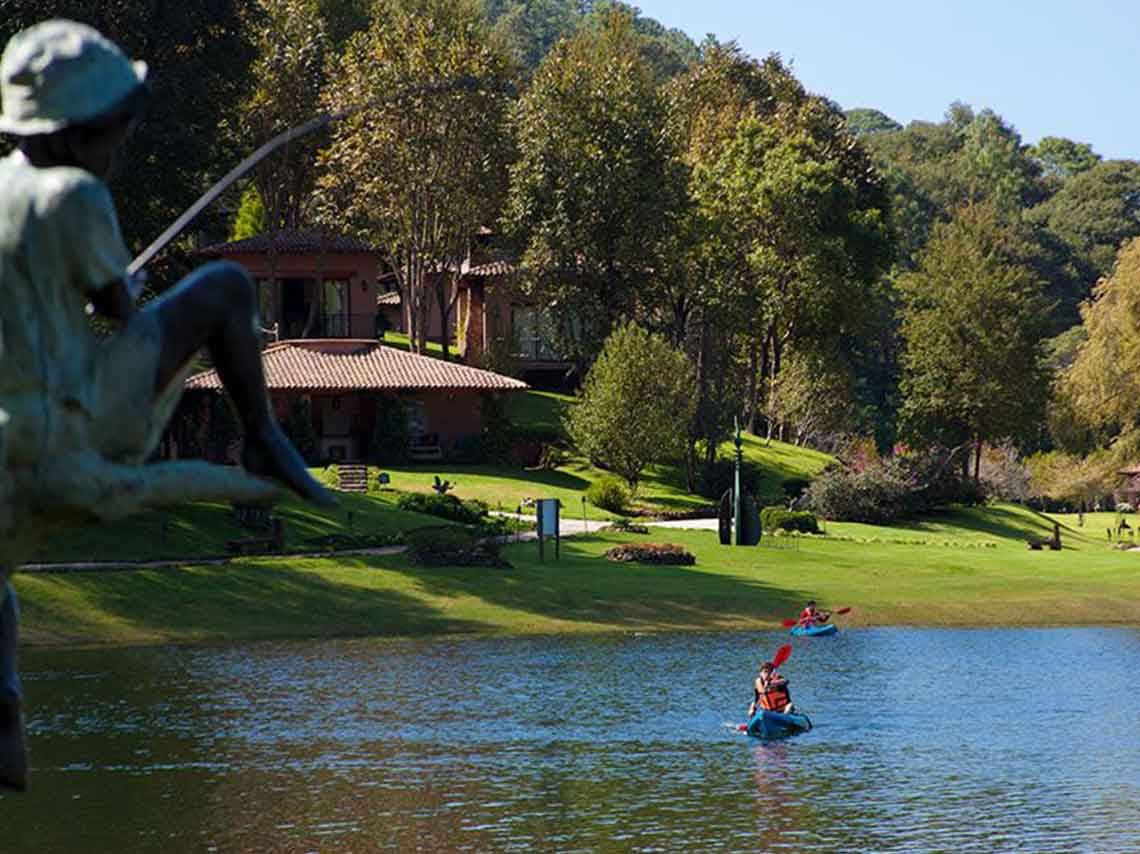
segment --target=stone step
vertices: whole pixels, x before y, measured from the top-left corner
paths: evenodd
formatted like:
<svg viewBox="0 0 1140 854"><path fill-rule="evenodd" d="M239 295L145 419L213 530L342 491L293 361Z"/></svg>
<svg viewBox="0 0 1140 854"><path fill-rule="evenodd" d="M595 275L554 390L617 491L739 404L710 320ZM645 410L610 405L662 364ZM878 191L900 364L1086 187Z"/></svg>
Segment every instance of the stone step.
<svg viewBox="0 0 1140 854"><path fill-rule="evenodd" d="M363 465L340 465L338 469L338 487L340 491L362 493L367 491L367 467Z"/></svg>

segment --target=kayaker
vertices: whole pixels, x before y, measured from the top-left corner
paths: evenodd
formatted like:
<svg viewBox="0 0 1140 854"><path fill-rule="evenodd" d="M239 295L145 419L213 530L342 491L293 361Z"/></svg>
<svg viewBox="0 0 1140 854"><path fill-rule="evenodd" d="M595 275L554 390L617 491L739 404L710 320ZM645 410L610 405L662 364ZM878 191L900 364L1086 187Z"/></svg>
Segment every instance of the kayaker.
<svg viewBox="0 0 1140 854"><path fill-rule="evenodd" d="M761 663L759 675L755 680L754 691L754 699L750 705L748 714L750 719L760 709L788 714L794 712L794 706L791 701L788 679L776 672L771 661Z"/></svg>
<svg viewBox="0 0 1140 854"><path fill-rule="evenodd" d="M810 600L801 613L799 620L801 626L807 627L826 622L830 616L830 612L826 613L822 613L817 610L815 600Z"/></svg>

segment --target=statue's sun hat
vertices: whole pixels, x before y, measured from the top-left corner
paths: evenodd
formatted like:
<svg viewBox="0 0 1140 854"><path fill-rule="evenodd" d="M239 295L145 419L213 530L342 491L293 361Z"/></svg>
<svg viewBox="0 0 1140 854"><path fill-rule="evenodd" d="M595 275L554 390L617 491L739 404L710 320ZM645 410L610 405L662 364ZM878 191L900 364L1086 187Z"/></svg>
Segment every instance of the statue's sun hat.
<svg viewBox="0 0 1140 854"><path fill-rule="evenodd" d="M68 126L93 120L112 112L129 98L146 82L147 64L129 60L117 46L89 26L69 20L55 19L37 24L16 34L11 38L0 59L0 132L24 136L52 133Z"/></svg>

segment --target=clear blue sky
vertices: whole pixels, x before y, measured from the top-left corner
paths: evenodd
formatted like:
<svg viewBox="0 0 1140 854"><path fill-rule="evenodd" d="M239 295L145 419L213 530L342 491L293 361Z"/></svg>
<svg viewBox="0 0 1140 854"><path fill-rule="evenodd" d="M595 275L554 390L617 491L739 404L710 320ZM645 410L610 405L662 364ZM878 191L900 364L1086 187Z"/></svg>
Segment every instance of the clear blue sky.
<svg viewBox="0 0 1140 854"><path fill-rule="evenodd" d="M797 76L811 91L832 98L844 108L873 106L905 125L914 119L940 121L951 101L960 100L979 110L989 106L1018 129L1027 144L1052 134L1091 144L1102 157L1140 159L1140 0L786 0L640 0L635 3L646 16L682 30L699 43L707 32L724 41L734 39L750 54L759 58L775 51L792 64Z"/></svg>

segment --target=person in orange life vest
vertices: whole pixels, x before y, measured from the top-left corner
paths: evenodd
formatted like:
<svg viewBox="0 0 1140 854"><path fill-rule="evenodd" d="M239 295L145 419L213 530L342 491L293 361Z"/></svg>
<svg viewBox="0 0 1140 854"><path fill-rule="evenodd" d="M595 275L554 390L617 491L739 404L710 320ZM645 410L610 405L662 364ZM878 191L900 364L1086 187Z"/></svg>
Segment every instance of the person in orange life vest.
<svg viewBox="0 0 1140 854"><path fill-rule="evenodd" d="M801 613L799 620L799 625L806 627L810 627L816 624L820 624L826 622L830 616L830 612L826 613L822 613L818 611L814 600L810 600Z"/></svg>
<svg viewBox="0 0 1140 854"><path fill-rule="evenodd" d="M773 663L769 661L762 664L754 686L754 699L750 705L748 714L750 719L760 710L773 711L788 714L794 712L795 708L791 700L787 679L775 672Z"/></svg>

